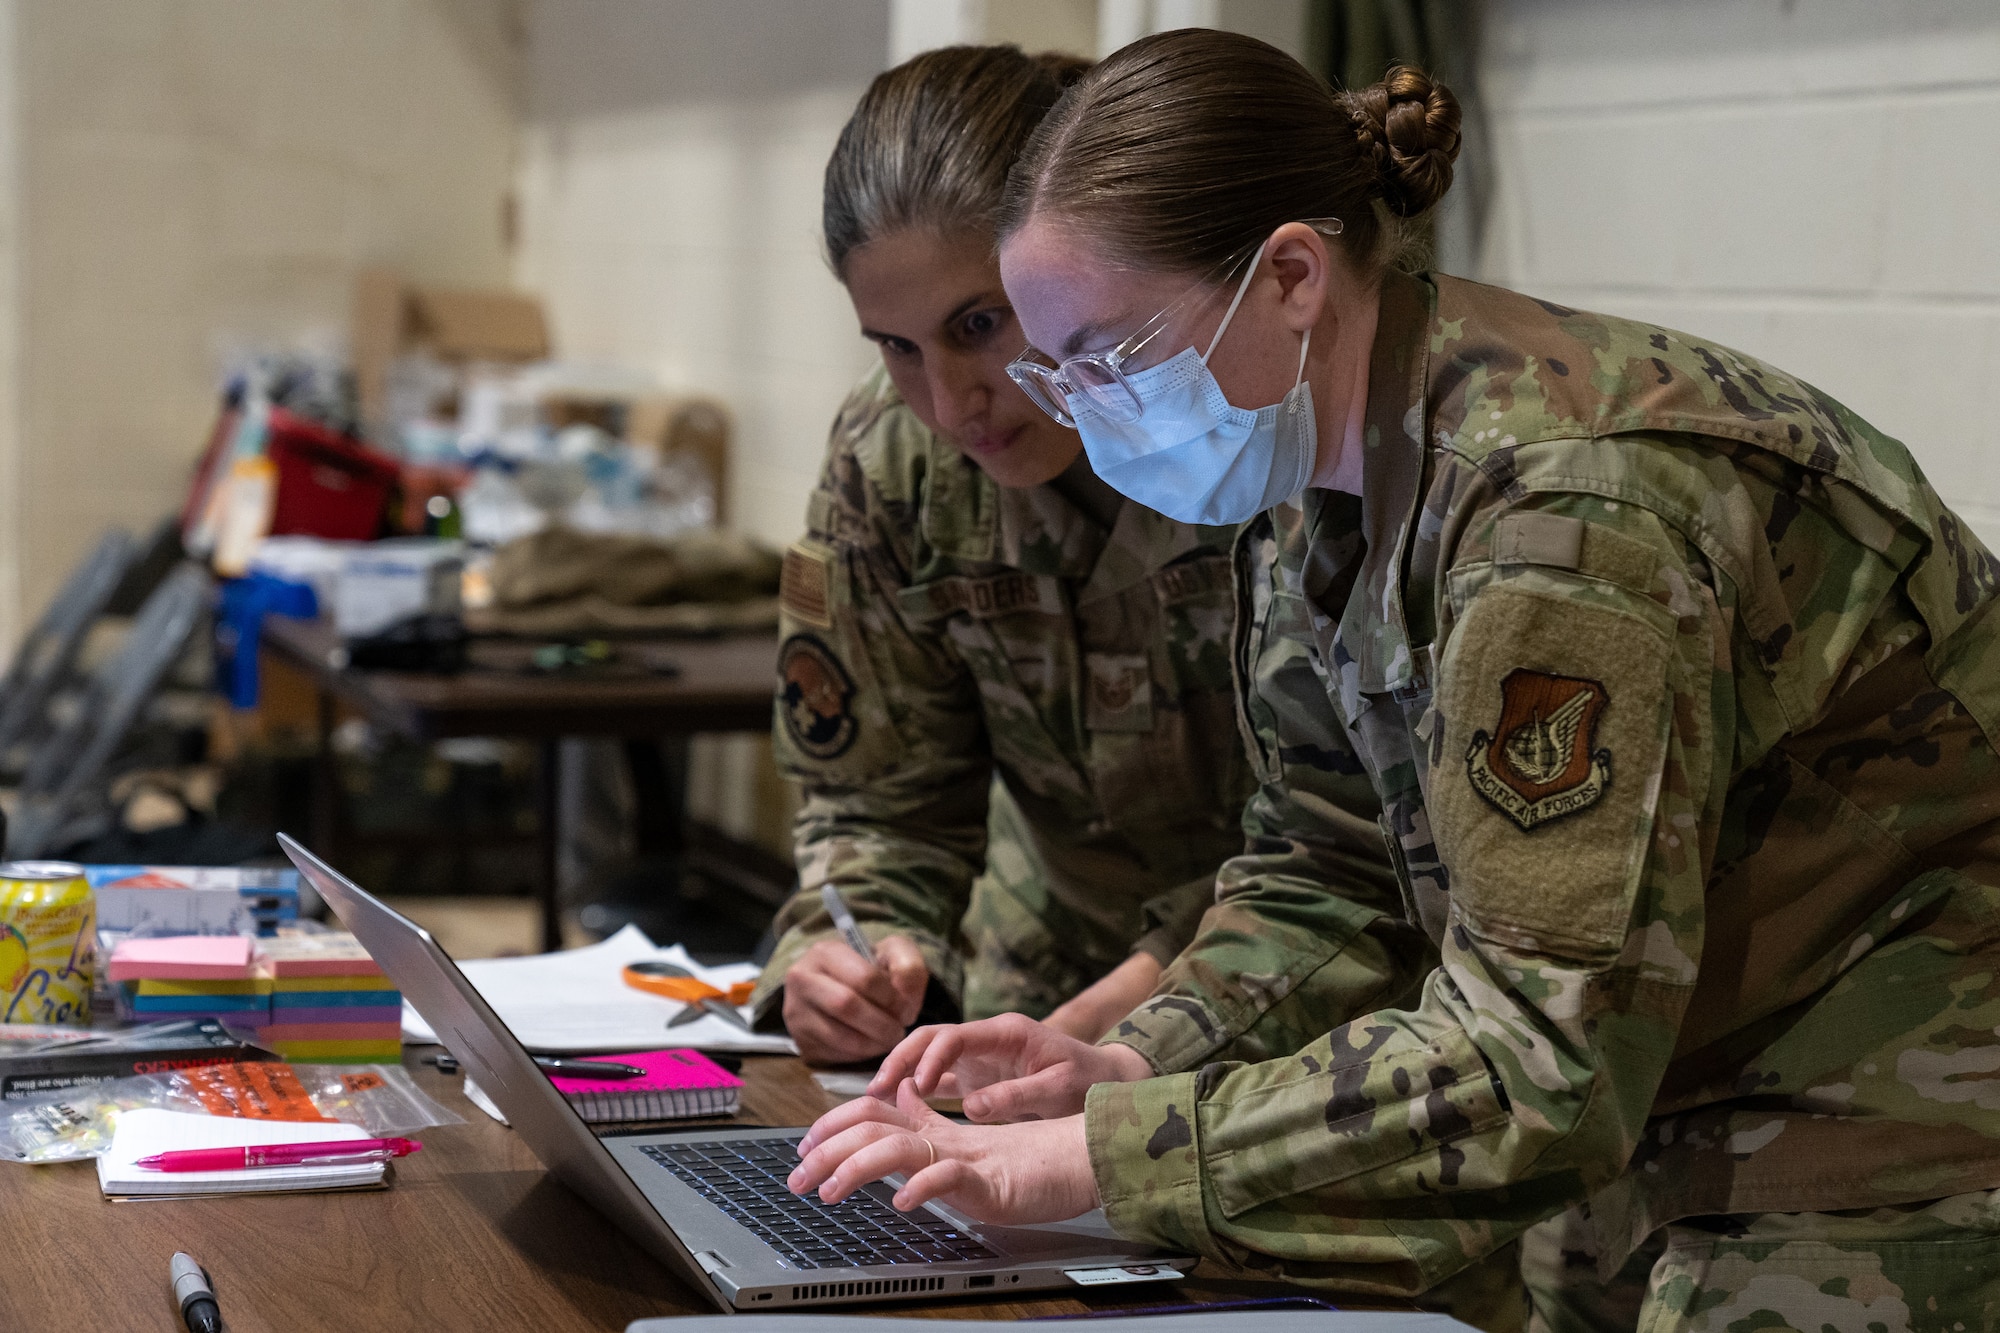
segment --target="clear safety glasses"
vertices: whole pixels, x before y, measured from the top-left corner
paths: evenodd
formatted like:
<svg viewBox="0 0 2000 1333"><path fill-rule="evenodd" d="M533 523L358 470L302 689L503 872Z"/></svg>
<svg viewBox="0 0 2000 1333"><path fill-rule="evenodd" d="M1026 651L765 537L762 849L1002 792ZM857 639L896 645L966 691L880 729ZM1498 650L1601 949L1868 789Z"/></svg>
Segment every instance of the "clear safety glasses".
<svg viewBox="0 0 2000 1333"><path fill-rule="evenodd" d="M1143 406L1127 379L1128 364L1134 374L1147 366L1132 365L1148 345L1177 325L1180 317L1218 297L1217 287L1234 275L1237 269L1261 254L1268 237L1239 250L1118 345L1106 351L1081 353L1054 364L1035 348L1027 348L1005 368L1008 375L1036 405L1066 428L1076 425L1068 400L1080 396L1108 420L1134 422L1143 414ZM1254 267L1245 274L1202 360L1206 362L1246 291ZM1328 237L1340 234L1344 226L1338 218L1307 219L1304 223Z"/></svg>

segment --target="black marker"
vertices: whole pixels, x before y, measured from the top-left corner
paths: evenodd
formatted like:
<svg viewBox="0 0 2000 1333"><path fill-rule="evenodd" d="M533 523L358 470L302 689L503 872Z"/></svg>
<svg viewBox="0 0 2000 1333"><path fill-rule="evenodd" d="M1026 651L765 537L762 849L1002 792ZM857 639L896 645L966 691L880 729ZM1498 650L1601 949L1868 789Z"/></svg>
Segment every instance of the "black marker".
<svg viewBox="0 0 2000 1333"><path fill-rule="evenodd" d="M218 1306L203 1269L191 1256L178 1252L173 1255L170 1266L170 1277L173 1293L189 1333L222 1333L222 1322Z"/></svg>

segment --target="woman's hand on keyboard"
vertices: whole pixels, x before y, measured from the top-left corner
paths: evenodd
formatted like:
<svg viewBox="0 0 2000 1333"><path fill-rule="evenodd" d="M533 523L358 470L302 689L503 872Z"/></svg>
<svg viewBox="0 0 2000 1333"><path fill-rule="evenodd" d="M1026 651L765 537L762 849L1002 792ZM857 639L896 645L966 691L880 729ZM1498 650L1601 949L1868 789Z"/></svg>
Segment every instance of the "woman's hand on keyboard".
<svg viewBox="0 0 2000 1333"><path fill-rule="evenodd" d="M908 1078L924 1096L960 1097L966 1117L983 1125L1080 1114L1089 1086L1104 1081L1133 1081L1153 1077L1155 1072L1140 1053L1123 1044L1091 1045L1022 1015L1008 1014L967 1024L926 1026L910 1034L888 1055L869 1086L870 1096L887 1099Z"/></svg>
<svg viewBox="0 0 2000 1333"><path fill-rule="evenodd" d="M799 1147L803 1161L787 1180L795 1194L817 1189L823 1202L836 1203L870 1181L901 1172L907 1180L894 1196L895 1207L907 1211L936 1199L978 1220L1015 1225L1074 1218L1100 1205L1087 1150L1082 1116L1001 1126L958 1124L928 1108L912 1080L897 1088L895 1104L871 1097L857 1098L827 1113L813 1126Z"/></svg>

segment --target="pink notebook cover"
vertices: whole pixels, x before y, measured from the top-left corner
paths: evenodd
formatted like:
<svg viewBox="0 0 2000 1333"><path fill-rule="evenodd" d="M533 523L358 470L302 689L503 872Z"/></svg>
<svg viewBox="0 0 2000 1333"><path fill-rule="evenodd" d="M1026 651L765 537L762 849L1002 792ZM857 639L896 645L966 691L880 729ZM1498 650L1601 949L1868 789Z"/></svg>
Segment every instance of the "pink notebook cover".
<svg viewBox="0 0 2000 1333"><path fill-rule="evenodd" d="M250 977L255 956L255 943L245 936L200 936L152 937L126 940L115 948L109 963L109 977L114 981L145 979L237 979Z"/></svg>
<svg viewBox="0 0 2000 1333"><path fill-rule="evenodd" d="M578 1057L638 1066L646 1070L647 1074L639 1078L598 1080L551 1075L550 1082L566 1096L741 1088L742 1081L697 1051L686 1049L667 1049L654 1051L598 1057Z"/></svg>

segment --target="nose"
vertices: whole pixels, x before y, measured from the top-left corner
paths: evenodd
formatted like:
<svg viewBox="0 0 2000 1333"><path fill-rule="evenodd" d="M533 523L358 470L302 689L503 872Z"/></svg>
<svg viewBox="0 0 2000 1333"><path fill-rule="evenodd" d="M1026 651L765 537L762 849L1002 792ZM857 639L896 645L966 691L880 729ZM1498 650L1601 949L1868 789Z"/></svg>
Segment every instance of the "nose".
<svg viewBox="0 0 2000 1333"><path fill-rule="evenodd" d="M939 428L948 433L955 433L983 418L990 405L991 392L976 364L967 358L943 357L932 359L927 370L934 414Z"/></svg>

